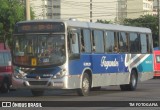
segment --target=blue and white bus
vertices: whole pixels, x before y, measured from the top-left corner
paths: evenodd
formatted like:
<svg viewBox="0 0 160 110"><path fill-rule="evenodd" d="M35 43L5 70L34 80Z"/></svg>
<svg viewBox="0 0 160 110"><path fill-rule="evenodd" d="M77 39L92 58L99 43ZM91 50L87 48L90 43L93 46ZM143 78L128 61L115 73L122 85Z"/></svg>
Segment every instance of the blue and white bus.
<svg viewBox="0 0 160 110"><path fill-rule="evenodd" d="M90 90L95 89L99 89L104 86L115 85L119 85L122 90L128 90L132 91L136 89L138 81L144 81L153 78L153 57L152 53L153 49L152 42L151 30L147 28L134 27L118 25L108 24L94 23L75 21L70 20L66 21L60 20L38 20L34 21L26 21L18 22L15 26L13 41L12 55L13 59L14 69L15 70L13 76L12 75L13 88L17 89L20 88L25 88L30 89L33 95L36 96L42 95L46 89L73 89L77 91L78 95L85 96L89 94Z"/></svg>

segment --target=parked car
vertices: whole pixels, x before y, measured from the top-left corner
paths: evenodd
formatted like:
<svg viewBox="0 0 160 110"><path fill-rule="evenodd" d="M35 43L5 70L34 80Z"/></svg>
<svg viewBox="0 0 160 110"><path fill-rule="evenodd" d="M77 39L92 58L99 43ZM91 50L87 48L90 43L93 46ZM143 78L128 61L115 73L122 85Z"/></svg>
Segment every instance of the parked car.
<svg viewBox="0 0 160 110"><path fill-rule="evenodd" d="M9 92L11 84L11 76L13 72L13 68L11 58L11 54L9 49L2 48L2 45L0 45L0 90L2 93L6 93Z"/></svg>

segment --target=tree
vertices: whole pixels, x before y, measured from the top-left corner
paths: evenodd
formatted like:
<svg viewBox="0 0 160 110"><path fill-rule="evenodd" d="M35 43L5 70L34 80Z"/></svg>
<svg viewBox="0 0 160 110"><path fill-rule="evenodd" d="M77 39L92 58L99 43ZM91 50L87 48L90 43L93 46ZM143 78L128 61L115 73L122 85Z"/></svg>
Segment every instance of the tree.
<svg viewBox="0 0 160 110"><path fill-rule="evenodd" d="M123 25L131 26L144 27L150 28L152 31L153 41L154 47L158 46L158 21L157 16L148 15L144 15L142 16L138 17L140 18L133 19L125 18L122 22ZM109 24L107 23L111 23L111 22L104 20L105 21L99 20L97 20L97 22Z"/></svg>
<svg viewBox="0 0 160 110"><path fill-rule="evenodd" d="M14 27L15 23L19 21L25 20L25 6L18 0L1 0L0 3L0 37L1 41L3 39L4 42L8 41L11 42L11 37ZM34 14L32 10L31 12L31 16L32 20L34 18Z"/></svg>
<svg viewBox="0 0 160 110"><path fill-rule="evenodd" d="M141 16L139 18L133 19L126 19L128 18L124 19L123 24L126 25L133 26L142 27L146 27L151 29L152 31L153 41L154 47L158 46L158 21L157 16L148 15L145 15Z"/></svg>
<svg viewBox="0 0 160 110"><path fill-rule="evenodd" d="M97 22L99 23L112 24L114 23L111 21L103 20L105 21L101 20L98 19Z"/></svg>

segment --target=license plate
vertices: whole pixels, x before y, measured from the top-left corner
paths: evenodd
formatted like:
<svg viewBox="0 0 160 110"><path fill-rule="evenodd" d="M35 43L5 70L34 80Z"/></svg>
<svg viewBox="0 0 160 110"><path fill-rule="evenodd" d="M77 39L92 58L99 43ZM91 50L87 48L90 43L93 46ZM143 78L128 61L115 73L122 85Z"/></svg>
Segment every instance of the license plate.
<svg viewBox="0 0 160 110"><path fill-rule="evenodd" d="M49 58L44 58L43 61L44 63L48 63L49 62Z"/></svg>
<svg viewBox="0 0 160 110"><path fill-rule="evenodd" d="M37 64L37 59L36 58L32 58L31 61L32 66L36 66Z"/></svg>

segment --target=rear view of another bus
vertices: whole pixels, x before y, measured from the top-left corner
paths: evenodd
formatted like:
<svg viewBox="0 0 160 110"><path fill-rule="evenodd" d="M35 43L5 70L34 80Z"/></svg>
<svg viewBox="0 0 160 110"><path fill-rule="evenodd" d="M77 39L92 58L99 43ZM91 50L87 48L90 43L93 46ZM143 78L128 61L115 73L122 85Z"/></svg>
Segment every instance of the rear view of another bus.
<svg viewBox="0 0 160 110"><path fill-rule="evenodd" d="M160 77L160 50L154 50L154 77Z"/></svg>

